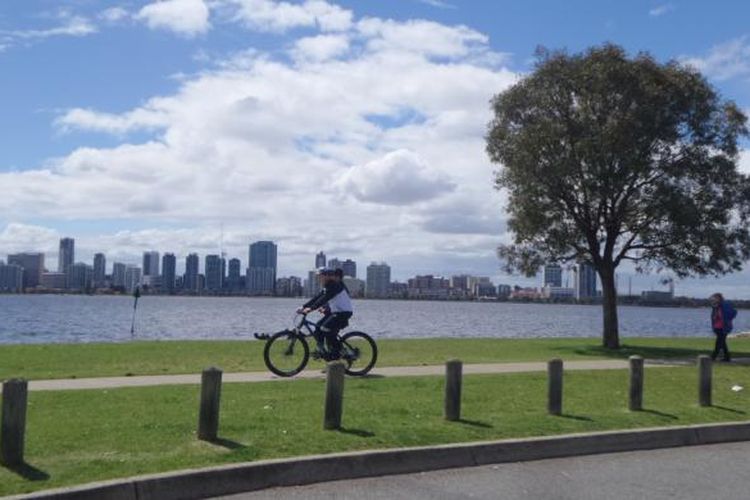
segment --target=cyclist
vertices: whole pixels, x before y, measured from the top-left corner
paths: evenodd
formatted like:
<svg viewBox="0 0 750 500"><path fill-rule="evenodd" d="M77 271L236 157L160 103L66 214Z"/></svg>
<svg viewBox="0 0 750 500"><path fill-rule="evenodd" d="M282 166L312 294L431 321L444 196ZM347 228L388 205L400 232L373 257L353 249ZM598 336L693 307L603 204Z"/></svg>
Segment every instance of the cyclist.
<svg viewBox="0 0 750 500"><path fill-rule="evenodd" d="M353 314L352 302L347 288L343 281L343 274L340 270L322 269L317 272L323 286L321 292L301 307L297 312L306 314L318 308L323 314L323 318L317 322L314 334L317 344L319 355L325 359L333 360L340 358L340 344L337 335L340 330L346 327ZM326 354L325 344L329 346Z"/></svg>

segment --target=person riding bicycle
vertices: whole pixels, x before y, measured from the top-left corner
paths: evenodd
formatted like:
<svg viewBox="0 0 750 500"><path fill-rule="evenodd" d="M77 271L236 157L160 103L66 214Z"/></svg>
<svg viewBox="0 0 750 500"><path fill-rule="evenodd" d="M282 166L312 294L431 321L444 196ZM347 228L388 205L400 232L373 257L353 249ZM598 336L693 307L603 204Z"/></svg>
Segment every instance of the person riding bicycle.
<svg viewBox="0 0 750 500"><path fill-rule="evenodd" d="M323 313L323 318L317 322L314 334L320 355L325 358L336 359L340 358L340 343L337 336L339 331L348 326L349 320L353 314L352 303L348 289L343 282L343 272L339 269L335 270L329 269L321 269L318 274L319 278L323 287L320 293L304 304L297 312L305 314L317 309ZM326 354L325 344L329 346Z"/></svg>

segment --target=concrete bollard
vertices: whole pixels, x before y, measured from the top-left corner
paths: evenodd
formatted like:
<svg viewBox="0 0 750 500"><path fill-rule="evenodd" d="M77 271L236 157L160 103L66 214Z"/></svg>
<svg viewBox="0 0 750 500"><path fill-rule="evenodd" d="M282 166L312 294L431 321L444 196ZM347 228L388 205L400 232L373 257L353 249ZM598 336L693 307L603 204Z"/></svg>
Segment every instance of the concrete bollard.
<svg viewBox="0 0 750 500"><path fill-rule="evenodd" d="M704 407L711 406L712 402L712 361L709 356L705 355L698 355L699 379L699 405Z"/></svg>
<svg viewBox="0 0 750 500"><path fill-rule="evenodd" d="M629 411L640 411L643 407L643 393L644 371L644 359L640 356L634 355L629 358L630 375L629 396Z"/></svg>
<svg viewBox="0 0 750 500"><path fill-rule="evenodd" d="M340 360L327 364L326 390L324 416L324 430L333 430L340 429L342 420L345 366Z"/></svg>
<svg viewBox="0 0 750 500"><path fill-rule="evenodd" d="M2 402L2 420L0 428L0 457L3 464L9 466L17 466L24 464L24 455L26 416L28 393L28 385L26 380L18 379L12 379L3 383Z"/></svg>
<svg viewBox="0 0 750 500"><path fill-rule="evenodd" d="M201 394L198 429L198 438L202 440L212 441L217 439L218 435L220 404L220 399L222 379L222 370L214 367L210 367L202 372L201 386Z"/></svg>
<svg viewBox="0 0 750 500"><path fill-rule="evenodd" d="M563 361L560 359L553 359L548 362L548 414L560 416L562 414L563 370Z"/></svg>
<svg viewBox="0 0 750 500"><path fill-rule="evenodd" d="M451 360L446 363L446 378L445 389L444 416L447 421L456 421L460 420L461 406L462 372L462 362L458 360Z"/></svg>

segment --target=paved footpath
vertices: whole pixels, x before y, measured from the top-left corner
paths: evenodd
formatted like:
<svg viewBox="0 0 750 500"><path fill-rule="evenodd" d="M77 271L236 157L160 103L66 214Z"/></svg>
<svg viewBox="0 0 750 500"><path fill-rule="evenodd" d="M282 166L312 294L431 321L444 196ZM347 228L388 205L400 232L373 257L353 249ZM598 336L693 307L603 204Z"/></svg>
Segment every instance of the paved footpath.
<svg viewBox="0 0 750 500"><path fill-rule="evenodd" d="M29 391L54 390L106 389L124 387L138 387L164 385L180 385L201 384L201 374L186 374L180 375L135 376L123 377L88 378L45 380L30 380ZM463 374L485 374L530 372L547 371L547 362L525 362L523 363L466 364L463 367ZM223 373L223 383L282 381L301 379L321 379L325 377L318 368L304 372L292 378L282 378L266 372ZM446 372L444 365L386 367L374 369L369 376L378 377L425 376L434 375L442 375ZM566 361L564 365L566 370L593 370L626 369L629 363L624 360L593 360L589 361ZM647 360L646 364L651 367L662 366L683 366L693 361L673 361Z"/></svg>
<svg viewBox="0 0 750 500"><path fill-rule="evenodd" d="M676 499L687 500L737 500L750 498L750 482L747 459L750 454L750 442L595 455L504 464L324 483L297 487L277 488L220 498L227 500L333 500L338 499L385 500L536 499L596 500L601 499L646 500Z"/></svg>

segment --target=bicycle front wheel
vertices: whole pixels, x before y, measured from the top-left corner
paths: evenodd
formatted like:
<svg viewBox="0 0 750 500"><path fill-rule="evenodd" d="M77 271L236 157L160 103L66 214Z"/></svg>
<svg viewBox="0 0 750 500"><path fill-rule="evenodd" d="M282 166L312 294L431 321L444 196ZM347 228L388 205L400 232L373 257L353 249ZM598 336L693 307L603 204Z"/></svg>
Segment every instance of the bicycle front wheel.
<svg viewBox="0 0 750 500"><path fill-rule="evenodd" d="M341 350L342 358L346 363L347 366L345 370L347 374L355 376L361 376L367 374L374 366L377 360L378 350L375 342L367 333L356 331L346 333L341 338L342 345Z"/></svg>
<svg viewBox="0 0 750 500"><path fill-rule="evenodd" d="M264 350L264 361L269 370L275 374L282 377L290 377L296 375L304 369L309 359L309 347L303 335L298 335L295 331L286 330L275 334L267 341Z"/></svg>

